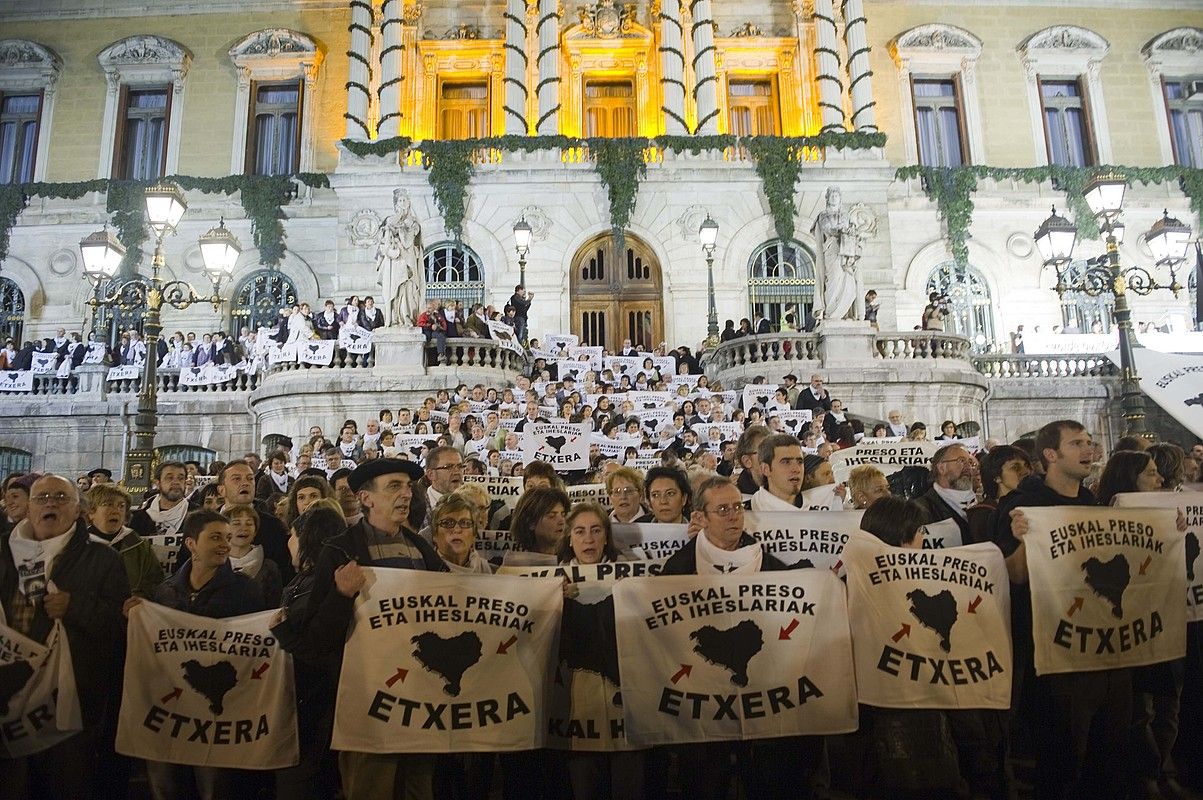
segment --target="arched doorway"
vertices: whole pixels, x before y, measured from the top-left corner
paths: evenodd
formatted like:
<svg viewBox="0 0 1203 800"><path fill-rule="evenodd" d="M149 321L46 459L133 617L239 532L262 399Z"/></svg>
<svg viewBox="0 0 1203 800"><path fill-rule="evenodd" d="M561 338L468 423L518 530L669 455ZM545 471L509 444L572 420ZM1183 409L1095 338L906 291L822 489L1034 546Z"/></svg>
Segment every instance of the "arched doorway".
<svg viewBox="0 0 1203 800"><path fill-rule="evenodd" d="M643 349L651 350L663 340L663 304L660 266L648 246L629 234L619 255L613 235L604 234L589 241L574 255L570 283L572 332L590 345L600 345L618 353L625 338Z"/></svg>

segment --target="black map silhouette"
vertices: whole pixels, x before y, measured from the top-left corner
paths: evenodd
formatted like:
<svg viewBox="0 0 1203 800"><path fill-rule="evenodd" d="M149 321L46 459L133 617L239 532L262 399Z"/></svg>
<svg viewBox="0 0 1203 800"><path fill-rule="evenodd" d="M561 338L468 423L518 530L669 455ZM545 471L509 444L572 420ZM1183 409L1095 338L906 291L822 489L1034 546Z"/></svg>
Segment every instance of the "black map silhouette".
<svg viewBox="0 0 1203 800"><path fill-rule="evenodd" d="M1188 399L1184 401L1186 406L1203 406L1203 393L1201 393L1193 398Z"/></svg>
<svg viewBox="0 0 1203 800"><path fill-rule="evenodd" d="M310 353L315 353L319 351L320 346L313 344L307 346Z"/></svg>
<svg viewBox="0 0 1203 800"><path fill-rule="evenodd" d="M237 671L231 662L223 660L210 665L203 665L193 659L182 663L185 681L195 691L208 700L210 711L217 716L224 712L224 697L237 683Z"/></svg>
<svg viewBox="0 0 1203 800"><path fill-rule="evenodd" d="M512 336L508 333L504 331L496 330L492 332L493 337L499 340L506 341L512 340Z"/></svg>
<svg viewBox="0 0 1203 800"><path fill-rule="evenodd" d="M554 449L557 454L561 453L563 447L567 442L566 437L557 435L555 436L547 436L544 440L546 445Z"/></svg>
<svg viewBox="0 0 1203 800"><path fill-rule="evenodd" d="M596 603L583 603L567 597L564 603L560 642L560 660L569 670L589 672L600 676L616 687L620 686L620 678L616 638L614 601L611 595ZM621 707L621 694L616 692L612 702Z"/></svg>
<svg viewBox="0 0 1203 800"><path fill-rule="evenodd" d="M646 409L652 409L656 408L660 405L654 402L650 403L645 402L642 406Z"/></svg>
<svg viewBox="0 0 1203 800"><path fill-rule="evenodd" d="M1199 539L1195 533L1191 532L1187 532L1185 539L1185 545L1187 568L1187 576L1189 581L1193 582L1195 578L1195 563L1201 551Z"/></svg>
<svg viewBox="0 0 1203 800"><path fill-rule="evenodd" d="M796 418L792 418L785 421L786 426L792 429L796 428L800 425L801 421Z"/></svg>
<svg viewBox="0 0 1203 800"><path fill-rule="evenodd" d="M1117 554L1104 563L1092 556L1081 565L1085 575L1085 582L1092 591L1111 605L1113 617L1123 618L1123 595L1130 582L1130 567L1126 558L1121 554Z"/></svg>
<svg viewBox="0 0 1203 800"><path fill-rule="evenodd" d="M766 406L770 398L771 397L767 396L756 396L755 398L756 404L762 406L762 407Z"/></svg>
<svg viewBox="0 0 1203 800"><path fill-rule="evenodd" d="M449 638L443 638L433 632L424 632L412 637L411 642L417 646L412 654L427 670L441 677L445 682L443 688L444 692L453 697L460 695L462 678L467 669L478 663L482 654L482 644L480 638L473 632L468 631Z"/></svg>
<svg viewBox="0 0 1203 800"><path fill-rule="evenodd" d="M950 640L951 630L958 618L955 596L948 590L943 590L931 596L919 589L915 589L906 595L911 604L909 611L918 620L921 625L934 631L940 638L940 646L945 653L950 652L951 646Z"/></svg>
<svg viewBox="0 0 1203 800"><path fill-rule="evenodd" d="M745 620L730 628L723 630L707 625L690 633L690 639L695 642L694 651L710 663L731 671L731 683L744 688L749 684L748 664L752 658L764 648L764 638L762 630L752 620Z"/></svg>
<svg viewBox="0 0 1203 800"><path fill-rule="evenodd" d="M15 381L20 377L20 372L10 372L6 374L10 382L11 381Z"/></svg>
<svg viewBox="0 0 1203 800"><path fill-rule="evenodd" d="M24 687L34 673L28 661L16 661L8 664L0 665L0 716L7 716L9 712L9 705L11 701Z"/></svg>

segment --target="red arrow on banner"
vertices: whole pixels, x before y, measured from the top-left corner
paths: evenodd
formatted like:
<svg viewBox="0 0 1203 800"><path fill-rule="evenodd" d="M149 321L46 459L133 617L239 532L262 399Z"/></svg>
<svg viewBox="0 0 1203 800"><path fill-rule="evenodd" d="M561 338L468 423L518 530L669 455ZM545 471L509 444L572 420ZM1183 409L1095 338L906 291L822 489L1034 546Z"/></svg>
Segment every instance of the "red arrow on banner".
<svg viewBox="0 0 1203 800"><path fill-rule="evenodd" d="M979 594L974 600L969 603L968 608L968 613L974 614L977 608L981 603L983 598Z"/></svg>
<svg viewBox="0 0 1203 800"><path fill-rule="evenodd" d="M1139 567L1139 575L1145 575L1148 568L1151 564L1152 558L1150 554L1145 560Z"/></svg>
<svg viewBox="0 0 1203 800"><path fill-rule="evenodd" d="M497 654L506 654L509 648L517 642L517 635L512 635L510 639L498 644Z"/></svg>
<svg viewBox="0 0 1203 800"><path fill-rule="evenodd" d="M172 692L160 699L161 704L165 704L172 700L178 699L182 694L182 688L178 687L174 687Z"/></svg>
<svg viewBox="0 0 1203 800"><path fill-rule="evenodd" d="M675 684L681 679L690 675L692 670L692 665L682 664L680 669L670 678L671 682Z"/></svg>
<svg viewBox="0 0 1203 800"><path fill-rule="evenodd" d="M792 633L796 630L799 625L799 621L795 618L786 626L780 628L779 635L779 640L789 640Z"/></svg>
<svg viewBox="0 0 1203 800"><path fill-rule="evenodd" d="M1075 597L1073 604L1069 608L1067 612L1067 617L1072 617L1075 613L1077 611L1083 608L1084 600L1082 597Z"/></svg>
<svg viewBox="0 0 1203 800"><path fill-rule="evenodd" d="M911 631L911 628L909 624L903 623L900 629L890 638L896 643L900 641L904 637L908 637Z"/></svg>
<svg viewBox="0 0 1203 800"><path fill-rule="evenodd" d="M391 688L399 681L404 681L408 674L408 670L400 668L399 667L393 676L386 680L386 686Z"/></svg>
<svg viewBox="0 0 1203 800"><path fill-rule="evenodd" d="M831 571L837 573L842 568L843 564L842 560L837 560L837 562L831 567Z"/></svg>
<svg viewBox="0 0 1203 800"><path fill-rule="evenodd" d="M257 668L252 671L252 679L260 680L263 673L270 667L270 662L265 662Z"/></svg>

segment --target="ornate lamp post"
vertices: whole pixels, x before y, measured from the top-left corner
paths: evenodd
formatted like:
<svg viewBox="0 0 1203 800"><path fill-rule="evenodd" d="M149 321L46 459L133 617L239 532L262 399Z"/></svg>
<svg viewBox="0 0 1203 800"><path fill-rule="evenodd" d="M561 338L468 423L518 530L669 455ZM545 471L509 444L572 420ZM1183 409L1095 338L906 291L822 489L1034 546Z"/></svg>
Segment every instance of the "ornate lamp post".
<svg viewBox="0 0 1203 800"><path fill-rule="evenodd" d="M525 275L526 257L529 252L532 234L532 229L523 216L513 227L513 232L515 239L516 247L516 251L519 257L520 275L519 283L525 287Z"/></svg>
<svg viewBox="0 0 1203 800"><path fill-rule="evenodd" d="M1124 434L1152 438L1145 421L1146 411L1133 356L1131 313L1127 298L1128 291L1144 296L1161 289L1168 289L1177 297L1182 288L1176 276L1176 268L1185 259L1191 228L1165 213L1145 235L1158 267L1169 268L1170 284L1160 284L1148 270L1140 266L1122 267L1117 244L1122 240L1123 226L1119 221L1126 184L1124 179L1111 175L1101 175L1092 180L1085 193L1085 197L1105 236L1106 252L1086 262L1086 268L1079 276L1068 277L1065 267L1071 262L1077 228L1054 212L1036 232L1035 238L1046 265L1053 266L1058 277L1055 289L1060 297L1067 291L1080 291L1092 296L1110 292L1114 297L1113 318L1118 331L1120 356L1123 415L1128 424Z"/></svg>
<svg viewBox="0 0 1203 800"><path fill-rule="evenodd" d="M163 242L166 235L174 232L187 207L182 190L174 184L162 183L146 189L146 218L156 237L150 280L138 275L102 297L100 283L115 276L126 250L105 230L92 234L80 242L85 276L93 284L95 296L88 302L96 313L100 308L143 309L143 333L147 351L135 420L135 443L126 460L124 481L133 503L138 505L149 487L157 425L157 345L161 327L160 313L164 303L181 310L200 302L212 303L215 312L223 301L219 295L221 284L232 272L241 249L237 240L221 223L199 239L205 271L213 285L214 293L207 297L198 296L194 288L185 281L162 282L160 276L164 263Z"/></svg>
<svg viewBox="0 0 1203 800"><path fill-rule="evenodd" d="M709 349L717 346L719 339L719 332L713 276L713 258L716 245L719 226L708 213L699 230L699 238L706 258L708 285L708 313L706 345Z"/></svg>

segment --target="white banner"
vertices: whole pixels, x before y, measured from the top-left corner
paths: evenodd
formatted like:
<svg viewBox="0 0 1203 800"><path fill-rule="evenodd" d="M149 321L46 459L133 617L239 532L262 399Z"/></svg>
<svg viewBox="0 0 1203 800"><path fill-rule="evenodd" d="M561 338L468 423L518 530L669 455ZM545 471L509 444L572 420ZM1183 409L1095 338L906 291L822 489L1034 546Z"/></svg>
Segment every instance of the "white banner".
<svg viewBox="0 0 1203 800"><path fill-rule="evenodd" d="M88 349L83 360L83 364L102 364L107 351L106 345L102 342L92 342L87 345Z"/></svg>
<svg viewBox="0 0 1203 800"><path fill-rule="evenodd" d="M1114 505L1118 507L1143 508L1167 508L1182 512L1186 519L1187 529L1184 537L1187 589L1187 621L1192 622L1203 620L1203 563L1199 560L1200 546L1203 541L1203 492L1153 492L1123 493L1115 496Z"/></svg>
<svg viewBox="0 0 1203 800"><path fill-rule="evenodd" d="M636 408L632 415L640 420L642 428L649 433L658 435L661 429L671 426L674 410L670 407L663 406L656 408Z"/></svg>
<svg viewBox="0 0 1203 800"><path fill-rule="evenodd" d="M1203 438L1203 355L1170 355L1139 347L1134 352L1135 366L1141 377L1140 388L1145 394L1196 436ZM1113 355L1111 359L1118 364L1118 356Z"/></svg>
<svg viewBox="0 0 1203 800"><path fill-rule="evenodd" d="M556 358L563 357L567 357L569 353L569 348L577 347L580 343L579 337L574 334L546 334L543 340L543 343L547 351L554 354Z"/></svg>
<svg viewBox="0 0 1203 800"><path fill-rule="evenodd" d="M282 650L268 629L274 610L225 619L201 617L144 601L130 610L125 672L116 744L117 751L130 757L195 766L270 770L294 765L299 761L292 657Z"/></svg>
<svg viewBox="0 0 1203 800"><path fill-rule="evenodd" d="M743 387L742 400L742 407L746 413L754 407L759 407L764 411L773 400L779 384L750 384Z"/></svg>
<svg viewBox="0 0 1203 800"><path fill-rule="evenodd" d="M638 558L653 560L660 560L672 555L689 541L688 524L638 523L628 524L612 523L612 533L616 546L621 550L628 550Z"/></svg>
<svg viewBox="0 0 1203 800"><path fill-rule="evenodd" d="M801 409L799 410L783 410L771 412L770 416L775 416L781 418L784 428L784 432L800 437L802 430L806 423L811 422L813 417L812 410L808 409Z"/></svg>
<svg viewBox="0 0 1203 800"><path fill-rule="evenodd" d="M351 324L339 328L338 346L353 354L361 355L369 353L372 348L373 332L356 324Z"/></svg>
<svg viewBox="0 0 1203 800"><path fill-rule="evenodd" d="M337 342L333 340L305 340L297 343L298 361L301 363L319 366L329 366L333 361Z"/></svg>
<svg viewBox="0 0 1203 800"><path fill-rule="evenodd" d="M623 433L612 439L599 432L594 431L590 439L590 445L598 447L600 453L608 457L620 459L624 457L627 448L632 447L639 449L642 445L642 436L636 436L628 437Z"/></svg>
<svg viewBox="0 0 1203 800"><path fill-rule="evenodd" d="M929 467L931 458L938 449L936 443L928 441L909 441L887 442L871 439L863 439L855 447L838 450L830 455L829 460L835 473L839 474L844 467L849 468L862 464L908 466L913 465Z"/></svg>
<svg viewBox="0 0 1203 800"><path fill-rule="evenodd" d="M109 381L132 380L140 378L144 369L137 365L121 365L112 367L108 370L106 379Z"/></svg>
<svg viewBox="0 0 1203 800"><path fill-rule="evenodd" d="M0 372L0 391L9 392L31 392L33 388L33 383L34 373L28 370L16 371L6 371Z"/></svg>
<svg viewBox="0 0 1203 800"><path fill-rule="evenodd" d="M584 502L591 502L600 505L608 512L611 508L610 498L606 490L605 484L594 483L567 486L567 495L573 505Z"/></svg>
<svg viewBox="0 0 1203 800"><path fill-rule="evenodd" d="M858 701L883 708L1010 708L1012 661L1009 584L1004 559L997 546L987 543L937 552L891 547L865 531L854 532L844 550L847 569L848 602L854 645Z"/></svg>
<svg viewBox="0 0 1203 800"><path fill-rule="evenodd" d="M641 370L643 362L641 358L633 356L626 357L622 356L608 356L603 359L603 369L611 369L616 384L622 375L628 375L633 383Z"/></svg>
<svg viewBox="0 0 1203 800"><path fill-rule="evenodd" d="M651 410L665 408L676 398L668 392L646 391L629 391L626 398L635 405L636 413L645 410Z"/></svg>
<svg viewBox="0 0 1203 800"><path fill-rule="evenodd" d="M523 348L521 342L518 341L514 328L504 323L498 321L488 320L487 325L491 338L501 344L504 348L519 354L523 354Z"/></svg>
<svg viewBox="0 0 1203 800"><path fill-rule="evenodd" d="M839 484L832 483L813 487L802 493L802 509L808 511L842 511L845 503L836 490L840 488Z"/></svg>
<svg viewBox="0 0 1203 800"><path fill-rule="evenodd" d="M31 354L32 358L32 365L31 369L34 374L50 374L56 370L56 363L59 355L55 352L35 352Z"/></svg>
<svg viewBox="0 0 1203 800"><path fill-rule="evenodd" d="M923 549L946 549L960 547L964 544L960 526L953 519L948 519L924 525L924 538L922 544Z"/></svg>
<svg viewBox="0 0 1203 800"><path fill-rule="evenodd" d="M845 589L837 577L818 569L740 575L634 578L618 582L614 588L620 672L624 677L623 703L628 741L637 746L851 732L857 728L857 710Z"/></svg>
<svg viewBox="0 0 1203 800"><path fill-rule="evenodd" d="M602 369L604 350L603 346L577 346L568 348L568 356L575 361L581 362L586 365L589 370L599 371ZM581 356L585 356L585 361L582 362Z"/></svg>
<svg viewBox="0 0 1203 800"><path fill-rule="evenodd" d="M491 501L501 500L508 508L513 508L521 495L523 479L521 477L464 475L464 483L481 483L488 494Z"/></svg>
<svg viewBox="0 0 1203 800"><path fill-rule="evenodd" d="M67 739L83 729L69 645L61 622L56 622L45 645L28 638L3 624L3 613L0 609L0 758L15 759L43 751Z"/></svg>
<svg viewBox="0 0 1203 800"><path fill-rule="evenodd" d="M297 362L299 358L300 345L304 344L300 341L292 341L281 345L277 345L273 342L269 345L268 356L268 363L272 365L288 362Z"/></svg>
<svg viewBox="0 0 1203 800"><path fill-rule="evenodd" d="M817 512L745 512L745 531L763 545L764 549L787 565L828 569L842 576L845 569L842 553L844 546L853 532L859 530L863 510L853 511Z"/></svg>
<svg viewBox="0 0 1203 800"><path fill-rule="evenodd" d="M1076 507L1023 508L1031 524L1024 541L1032 599L1036 674L1091 671L1144 665L1184 657L1186 645L1186 580L1184 535L1176 530L1176 514L1171 510Z"/></svg>
<svg viewBox="0 0 1203 800"><path fill-rule="evenodd" d="M588 422L575 423L565 422L548 422L525 425L521 437L524 464L540 461L550 464L559 472L589 469L589 447L592 424Z"/></svg>
<svg viewBox="0 0 1203 800"><path fill-rule="evenodd" d="M554 646L562 610L563 590L559 579L434 573L415 570L368 568L368 583L356 598L354 619L346 642L339 684L332 749L372 753L506 751L543 747L546 725L544 690L554 670Z"/></svg>

